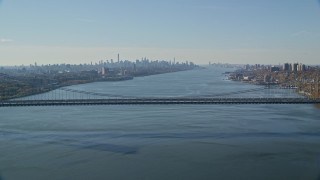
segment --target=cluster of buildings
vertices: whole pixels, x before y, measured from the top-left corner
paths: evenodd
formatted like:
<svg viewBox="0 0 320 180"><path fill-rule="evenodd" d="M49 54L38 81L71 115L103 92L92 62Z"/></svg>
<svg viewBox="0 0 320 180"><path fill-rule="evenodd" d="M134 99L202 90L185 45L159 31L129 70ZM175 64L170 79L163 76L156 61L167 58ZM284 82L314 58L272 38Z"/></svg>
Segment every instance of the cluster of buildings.
<svg viewBox="0 0 320 180"><path fill-rule="evenodd" d="M298 74L304 74L302 73L312 72L317 70L317 67L306 66L305 64L299 63L285 63L282 65L275 66L273 65L262 65L258 64L252 65L246 65L241 69L231 74L229 78L233 80L243 81L247 81L251 82L255 84L261 84L263 85L278 84L281 80L278 79L283 79L283 77L285 77L291 81L294 81L294 77L298 77ZM281 76L281 78L278 77Z"/></svg>
<svg viewBox="0 0 320 180"><path fill-rule="evenodd" d="M39 65L35 63L28 66L0 67L0 86L1 92L5 92L6 96L0 94L0 99L6 99L19 97L44 92L64 86L101 81L112 81L129 80L139 76L144 76L189 70L199 67L191 62L176 62L175 60L171 61L157 60L153 61L146 58L143 58L134 62L127 60L121 60L118 54L118 59L115 63L113 60L102 60L97 63L81 64L76 65L68 64Z"/></svg>
<svg viewBox="0 0 320 180"><path fill-rule="evenodd" d="M295 63L289 64L291 63L286 63L283 65L283 69L281 70L289 72L291 71L295 72L300 71L306 71L306 65L301 63Z"/></svg>
<svg viewBox="0 0 320 180"><path fill-rule="evenodd" d="M127 60L123 61L119 60L117 62L113 62L113 60L102 62L100 62L99 66L101 67L98 71L98 73L103 75L104 76L113 76L117 75L128 76L126 75L135 76L141 76L154 74L158 74L170 72L180 71L185 70L189 70L194 68L197 67L194 63L186 61L187 62L176 62L175 60L171 61L158 60L152 61L146 58L142 58L141 60L137 60L133 62Z"/></svg>
<svg viewBox="0 0 320 180"><path fill-rule="evenodd" d="M145 75L172 72L184 70L188 70L197 67L194 63L186 61L186 62L167 61L163 60L150 60L146 58L143 58L140 60L131 61L127 60L120 60L119 53L117 61L112 60L101 60L95 63L75 64L55 64L39 65L36 63L25 66L24 65L11 67L0 67L0 73L3 73L13 75L26 75L30 74L39 75L56 75L75 73L86 73L89 71L105 76L130 76Z"/></svg>
<svg viewBox="0 0 320 180"><path fill-rule="evenodd" d="M293 88L297 89L300 93L305 95L309 97L320 97L319 87L320 81L319 83L320 77L320 68L317 66L307 66L301 63L285 63L282 65L275 66L269 65L258 65L260 64L252 65L245 65L244 68L238 70L230 74L229 75L229 79L237 81L241 81L259 85L277 85L284 88Z"/></svg>
<svg viewBox="0 0 320 180"><path fill-rule="evenodd" d="M314 67L308 66L304 65L306 64L298 63L285 63L282 65L263 65L259 64L251 65L248 64L244 66L244 69L247 70L267 70L271 72L285 71L286 72L301 72L309 70L313 68Z"/></svg>

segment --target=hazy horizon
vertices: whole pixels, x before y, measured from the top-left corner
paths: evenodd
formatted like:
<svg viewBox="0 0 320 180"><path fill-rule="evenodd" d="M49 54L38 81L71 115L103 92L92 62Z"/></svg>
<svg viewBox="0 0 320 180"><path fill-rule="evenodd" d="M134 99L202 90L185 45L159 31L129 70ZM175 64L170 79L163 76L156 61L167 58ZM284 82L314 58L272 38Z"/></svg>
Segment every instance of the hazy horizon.
<svg viewBox="0 0 320 180"><path fill-rule="evenodd" d="M319 0L285 0L281 1L245 0L240 2L235 0L224 1L220 0L170 0L158 1L136 0L94 0L90 1L78 0L58 1L40 0L0 0L0 66L39 64L81 64L105 60L116 59L119 52L122 60L133 60L145 57L154 60L172 60L176 58L179 62L190 61L199 64L218 63L216 62L235 64L276 64L299 62L306 64L319 64L320 50L320 5Z"/></svg>

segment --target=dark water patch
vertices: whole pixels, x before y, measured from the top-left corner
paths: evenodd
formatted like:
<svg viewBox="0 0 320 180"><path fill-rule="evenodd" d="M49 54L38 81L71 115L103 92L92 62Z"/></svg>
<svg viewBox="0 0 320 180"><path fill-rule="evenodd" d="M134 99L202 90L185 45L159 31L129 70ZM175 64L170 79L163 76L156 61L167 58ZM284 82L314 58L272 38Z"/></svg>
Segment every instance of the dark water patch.
<svg viewBox="0 0 320 180"><path fill-rule="evenodd" d="M236 132L238 133L230 132L231 133L223 132L212 133L208 132L195 132L187 133L183 132L177 133L168 132L148 133L120 133L116 132L110 133L109 132L105 133L81 133L68 133L56 134L52 133L48 134L43 133L43 134L23 132L0 131L0 139L23 140L43 142L52 143L57 142L66 144L76 142L82 143L84 139L98 139L98 141L102 139L108 140L109 139L121 138L154 139L190 139L213 138L221 139L236 138L246 138L255 137L259 138L270 137L270 138L277 137L284 138L305 137L316 138L320 137L320 132L290 132L286 133L276 132ZM84 142L85 144L89 142Z"/></svg>
<svg viewBox="0 0 320 180"><path fill-rule="evenodd" d="M80 135L73 136L72 134L67 135L49 134L35 135L27 133L11 132L6 131L2 131L1 133L0 131L0 139L9 139L12 141L19 141L39 143L54 145L60 145L76 147L82 149L90 149L100 151L104 151L123 154L137 154L138 152L138 148L134 147L120 145L110 144L102 142L96 141L85 141L82 136L86 136L84 135L80 136Z"/></svg>
<svg viewBox="0 0 320 180"><path fill-rule="evenodd" d="M132 146L126 144L132 141L136 141L145 142L142 144L147 144L153 142L157 142L157 140L177 140L208 139L235 139L242 138L240 139L253 138L270 138L275 139L280 138L298 138L302 139L309 138L320 138L320 132L265 132L212 132L181 132L177 133L167 132L143 133L104 132L88 133L81 132L76 133L58 132L43 133L33 132L0 131L0 140L9 140L12 142L16 141L23 142L30 142L39 144L56 145L60 145L74 147L81 149L89 149L97 151L102 151L123 154L137 154L139 151L139 147L143 145L137 144ZM117 138L125 141L120 144L116 143L116 144L109 142L114 142Z"/></svg>
<svg viewBox="0 0 320 180"><path fill-rule="evenodd" d="M70 162L64 164L64 168L65 167L75 166L81 164L85 164L91 161L89 160L91 159L87 159L83 160L77 160Z"/></svg>
<svg viewBox="0 0 320 180"><path fill-rule="evenodd" d="M62 145L74 147L82 149L87 149L99 151L103 151L116 153L123 154L137 154L138 152L138 148L134 147L127 146L121 145L110 144L98 142L91 142L78 140L68 139L69 140L59 141L49 141L46 143L51 144Z"/></svg>
<svg viewBox="0 0 320 180"><path fill-rule="evenodd" d="M252 161L262 161L267 160L280 159L286 157L293 156L293 154L289 152L248 152L246 153L241 153L233 157L235 159L246 159Z"/></svg>
<svg viewBox="0 0 320 180"><path fill-rule="evenodd" d="M200 144L215 145L224 146L228 147L232 147L233 148L238 147L238 145L228 144L223 143L211 142L197 142L195 143Z"/></svg>
<svg viewBox="0 0 320 180"><path fill-rule="evenodd" d="M191 139L212 138L222 139L227 138L225 139L234 138L248 138L252 137L263 138L269 138L278 137L283 138L304 137L320 137L320 132L318 133L297 132L289 133L276 133L268 132L246 133L208 133L204 132L202 133L154 133L132 134L125 134L120 136L120 137L131 138L141 138L162 139Z"/></svg>
<svg viewBox="0 0 320 180"><path fill-rule="evenodd" d="M88 145L86 145L82 148L88 149L92 149L94 150L105 151L112 152L124 154L136 154L138 153L138 149L133 147L119 145L109 144L96 144L88 143Z"/></svg>

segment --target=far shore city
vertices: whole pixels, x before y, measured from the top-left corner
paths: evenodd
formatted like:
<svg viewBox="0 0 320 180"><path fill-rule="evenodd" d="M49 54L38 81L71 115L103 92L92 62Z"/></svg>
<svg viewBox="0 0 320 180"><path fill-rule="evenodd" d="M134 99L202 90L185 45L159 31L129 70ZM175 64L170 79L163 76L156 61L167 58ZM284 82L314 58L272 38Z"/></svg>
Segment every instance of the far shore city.
<svg viewBox="0 0 320 180"><path fill-rule="evenodd" d="M76 65L72 64L57 64L39 65L36 63L27 65L0 67L0 90L1 88L0 100L5 100L43 93L66 86L101 81L118 81L131 80L135 77L144 76L205 68L232 68L231 72L227 69L225 73L229 80L244 82L262 86L276 86L280 88L285 88L296 89L298 93L309 98L320 98L319 83L320 67L315 65L306 65L302 63L285 63L281 65L265 65L261 64L247 65L217 63L209 63L209 65L199 66L192 62L179 62L174 59L170 61L162 60L150 60L147 58L141 58L141 60L132 61L120 59L120 55L118 54L117 60L102 60L97 63L80 64Z"/></svg>

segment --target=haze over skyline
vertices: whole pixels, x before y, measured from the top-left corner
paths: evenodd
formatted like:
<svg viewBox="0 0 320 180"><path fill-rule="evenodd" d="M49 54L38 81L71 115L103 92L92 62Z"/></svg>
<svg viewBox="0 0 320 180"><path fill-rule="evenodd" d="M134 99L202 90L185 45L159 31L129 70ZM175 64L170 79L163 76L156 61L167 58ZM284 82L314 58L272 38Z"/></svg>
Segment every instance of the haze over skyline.
<svg viewBox="0 0 320 180"><path fill-rule="evenodd" d="M206 64L210 61L215 62L245 64L252 64L256 63L273 64L288 62L301 62L307 64L320 64L320 5L319 0L206 0L164 0L160 1L140 0L66 0L0 0L0 65L26 65L35 63L42 64L69 63L74 64L94 62L110 59L115 59L119 52L122 59L134 60L143 57L147 57L154 60L158 59L173 60L174 56L179 61L192 61L198 64Z"/></svg>

